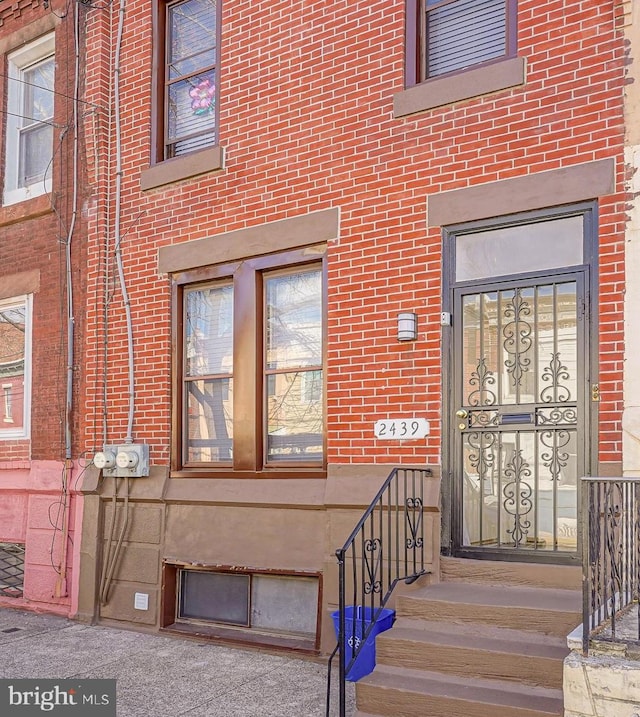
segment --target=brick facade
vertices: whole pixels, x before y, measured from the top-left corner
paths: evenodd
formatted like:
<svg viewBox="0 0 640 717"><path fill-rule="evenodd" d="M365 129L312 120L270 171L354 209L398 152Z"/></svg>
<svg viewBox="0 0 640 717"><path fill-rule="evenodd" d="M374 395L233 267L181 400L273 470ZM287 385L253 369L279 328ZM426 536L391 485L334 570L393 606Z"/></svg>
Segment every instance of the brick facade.
<svg viewBox="0 0 640 717"><path fill-rule="evenodd" d="M73 255L78 360L74 370L73 459L91 456L104 445L125 442L129 416L127 313L130 309L135 381L134 441L150 444L151 478L133 484L126 514L125 558L114 573L113 599L98 607L96 586L105 573L99 552L108 536L107 503L119 484L101 479L94 467L71 479L83 483L87 510L82 536L83 576L75 574L78 615L160 626L171 611L162 601L160 568L168 560L320 575L325 582L321 615L325 637L331 630L326 608L335 600L334 551L393 465L430 465L437 481L445 445L441 423L455 411L443 372L448 329L439 320L447 301L443 279L443 236L436 209L444 196L461 197L451 223L598 199L599 240L596 351L600 398L597 431L599 470L617 471L621 463L625 195L623 94L625 78L623 28L629 5L609 0L517 2L517 57L468 76L464 91L449 76L410 90L405 89L405 1L221 1L219 115L219 149L204 159L183 157L150 167L158 107L154 108L153 2L127 0L121 48L117 53L119 3L77 3L82 49L79 213ZM303 479L241 480L230 471L202 473L200 481L171 477L172 276L160 267L163 251L204 240L212 253L241 241L234 262L283 247L309 250L311 238L276 239L290 221L334 213L338 216L336 232L316 243L326 245L326 400L327 474ZM0 209L0 278L27 268L41 272L34 307L34 377L32 440L1 443L0 468L15 494L40 460L50 468L41 490L55 494L55 474L64 460L63 412L66 392L64 242L71 217L71 133L67 131L73 96L72 14L56 19L58 156L51 205L48 197ZM372 431L376 419L414 415L430 420L429 437L411 441L376 441ZM47 8L37 0L0 15L0 42L56 11L64 16L62 1ZM437 485L429 494L429 562L435 566L440 549ZM396 317L401 310L418 313L418 341L398 343ZM447 193L486 187L497 202L469 215L462 210L470 194ZM118 222L128 305L124 302L115 259ZM606 162L612 181L581 186L580 177L598 171ZM249 250L251 231L266 227L270 242ZM151 595L149 612L133 609L135 591ZM42 499L38 498L32 530L44 531ZM546 179L560 189L555 196L544 190ZM565 170L572 189L561 191ZM113 100L117 76L120 107Z"/></svg>
<svg viewBox="0 0 640 717"><path fill-rule="evenodd" d="M220 143L226 150L225 170L142 193L139 176L150 160L151 14L147 3L130 2L123 43L122 94L124 252L137 346L137 432L151 443L153 463L167 463L169 428L169 294L167 278L156 271L157 248L336 206L340 207L340 237L328 247L328 461L354 463L438 460L440 442L438 427L442 410L440 361L441 253L440 229L427 229L427 198L442 191L536 173L609 157L616 158L616 191L600 201L600 459L607 462L620 462L620 442L624 197L622 164L624 55L619 18L622 6L608 2L520 2L518 9L518 55L527 59L525 85L395 120L392 98L403 90L404 3L342 1L310 6L303 2L231 3L223 5L220 104ZM110 300L110 351L108 368L110 432L122 435L128 402L117 387L125 384L126 363L118 292ZM99 106L106 96L109 73L105 13L88 13L87 98ZM432 422L432 435L422 444L374 444L371 440L371 421L397 413L423 415ZM106 220L101 189L107 181L101 172L93 186L89 279L99 303L89 321L100 323L104 288L94 282L104 261L101 227ZM87 372L91 382L85 406L87 449L97 442L93 430L102 409L98 391L104 370L97 337L90 330ZM420 341L399 345L394 336L396 312L410 309L419 312ZM104 133L93 140L101 169L110 167Z"/></svg>

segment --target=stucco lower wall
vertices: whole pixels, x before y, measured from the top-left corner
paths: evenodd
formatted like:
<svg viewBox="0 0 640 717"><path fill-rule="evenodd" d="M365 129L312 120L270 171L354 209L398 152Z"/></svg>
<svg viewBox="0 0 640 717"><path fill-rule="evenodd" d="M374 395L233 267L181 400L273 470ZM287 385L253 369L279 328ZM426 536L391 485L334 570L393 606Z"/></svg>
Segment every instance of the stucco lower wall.
<svg viewBox="0 0 640 717"><path fill-rule="evenodd" d="M19 598L0 596L0 605L18 607L67 615L73 613L76 594L74 568L77 559L74 555L74 535L82 517L81 503L82 496L74 492L74 481L80 469L76 466L68 470L65 477L69 490L66 500L62 492L64 463L56 461L31 461L15 466L6 463L0 470L0 542L25 544L24 581L23 597ZM66 540L63 536L66 529Z"/></svg>
<svg viewBox="0 0 640 717"><path fill-rule="evenodd" d="M148 478L131 480L125 508L125 486L120 479L117 484L116 519L112 526L115 479L100 480L97 470L88 472L83 488L85 495L80 584L77 618L86 621L116 621L154 631L171 622L171 600L163 600L163 580L171 580L163 566L177 565L320 576L320 648L325 652L334 648L335 637L330 614L337 606L338 573L335 552L344 542L393 466L332 466L326 479L233 480L220 478L170 479L166 468L153 467ZM425 560L428 571L437 570L440 524L438 508L439 482L437 468L425 486ZM105 572L126 520L120 552L105 590ZM136 607L136 593L148 596L148 609Z"/></svg>
<svg viewBox="0 0 640 717"><path fill-rule="evenodd" d="M623 652L591 654L586 658L573 650L565 660L563 678L565 717L640 717L640 661L627 658Z"/></svg>

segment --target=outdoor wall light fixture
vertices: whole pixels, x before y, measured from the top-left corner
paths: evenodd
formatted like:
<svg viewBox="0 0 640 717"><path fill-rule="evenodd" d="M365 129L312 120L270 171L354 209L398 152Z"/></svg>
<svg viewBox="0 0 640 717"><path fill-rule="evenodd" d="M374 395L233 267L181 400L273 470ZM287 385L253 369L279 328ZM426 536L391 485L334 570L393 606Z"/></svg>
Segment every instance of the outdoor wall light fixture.
<svg viewBox="0 0 640 717"><path fill-rule="evenodd" d="M413 312L403 312L398 314L397 321L397 341L412 341L417 339L417 314Z"/></svg>

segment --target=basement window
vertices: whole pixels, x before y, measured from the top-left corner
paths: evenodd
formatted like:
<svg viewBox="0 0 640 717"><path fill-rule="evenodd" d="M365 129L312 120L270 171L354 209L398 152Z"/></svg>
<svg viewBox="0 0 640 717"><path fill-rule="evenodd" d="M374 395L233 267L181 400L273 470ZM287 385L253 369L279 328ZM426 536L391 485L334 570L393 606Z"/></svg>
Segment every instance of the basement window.
<svg viewBox="0 0 640 717"><path fill-rule="evenodd" d="M233 641L313 651L318 648L318 614L320 581L318 575L274 573L250 570L201 568L165 564L165 586L163 616L163 627L168 630Z"/></svg>
<svg viewBox="0 0 640 717"><path fill-rule="evenodd" d="M199 620L217 622L242 626L249 626L249 606L250 576L224 573L180 570L179 606L177 620Z"/></svg>
<svg viewBox="0 0 640 717"><path fill-rule="evenodd" d="M17 543L2 542L0 545L0 596L18 598L23 596L24 580L24 572L25 544Z"/></svg>

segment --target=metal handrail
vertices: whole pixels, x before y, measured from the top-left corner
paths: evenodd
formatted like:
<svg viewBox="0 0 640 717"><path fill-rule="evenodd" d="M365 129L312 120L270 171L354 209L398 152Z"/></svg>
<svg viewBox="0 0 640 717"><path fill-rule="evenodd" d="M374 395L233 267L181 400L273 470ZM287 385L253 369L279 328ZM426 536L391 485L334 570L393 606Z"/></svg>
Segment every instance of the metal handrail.
<svg viewBox="0 0 640 717"><path fill-rule="evenodd" d="M583 574L583 622L582 629L583 655L588 655L590 638L597 630L599 639L616 641L620 637L617 633L620 611L637 602L637 636L632 642L640 641L640 604L639 598L640 578L640 477L583 477L582 504L583 536L582 542L583 550L582 568ZM604 626L610 627L610 635L604 632Z"/></svg>
<svg viewBox="0 0 640 717"><path fill-rule="evenodd" d="M431 476L431 469L396 467L389 475L342 547L336 551L339 575L338 641L328 660L326 715L330 713L332 659L339 654L339 716L346 717L346 677L375 628L376 622L398 582L412 583L427 572L424 566L424 506L423 487L425 478ZM354 610L352 618L346 620L347 596L348 590ZM348 644L352 657L347 661L345 648Z"/></svg>

